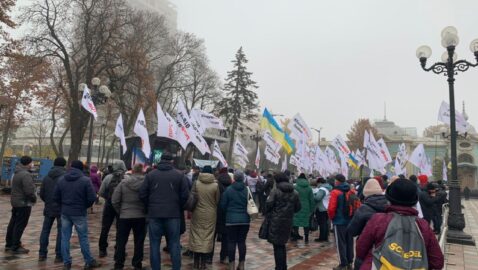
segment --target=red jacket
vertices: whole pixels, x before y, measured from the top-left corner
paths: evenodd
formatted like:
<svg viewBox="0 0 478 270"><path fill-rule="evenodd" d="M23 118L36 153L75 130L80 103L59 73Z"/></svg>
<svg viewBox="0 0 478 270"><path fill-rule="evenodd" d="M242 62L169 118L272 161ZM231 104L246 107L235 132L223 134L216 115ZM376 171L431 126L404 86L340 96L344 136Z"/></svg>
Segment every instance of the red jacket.
<svg viewBox="0 0 478 270"><path fill-rule="evenodd" d="M346 183L342 183L334 188L331 192L330 195L328 209L328 214L329 218L333 223L335 225L348 225L351 219L350 217L344 217L343 212L344 205L343 200L339 200L340 196L345 193L346 195L346 200L349 200L350 196L356 192L350 190L350 186ZM354 211L360 207L360 201L356 200L353 206L354 209L350 209L349 215L352 215Z"/></svg>
<svg viewBox="0 0 478 270"><path fill-rule="evenodd" d="M390 212L395 212L404 215L412 215L417 216L418 212L414 209L410 207L392 205L387 208L385 213L377 213L370 219L362 233L359 237L356 243L356 258L363 261L360 270L368 270L372 269L372 252L375 246L379 246L383 241L388 226L394 215ZM423 219L417 217L417 224L423 236L426 247L429 269L442 269L444 265L444 257L436 238L428 223Z"/></svg>

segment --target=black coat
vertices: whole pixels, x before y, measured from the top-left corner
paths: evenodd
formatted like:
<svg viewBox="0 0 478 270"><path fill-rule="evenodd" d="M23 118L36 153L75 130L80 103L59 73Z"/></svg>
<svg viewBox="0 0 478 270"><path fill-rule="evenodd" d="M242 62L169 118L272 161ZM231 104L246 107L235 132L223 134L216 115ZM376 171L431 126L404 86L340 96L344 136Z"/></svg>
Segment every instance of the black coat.
<svg viewBox="0 0 478 270"><path fill-rule="evenodd" d="M222 208L218 206L217 214L216 231L219 234L225 233L226 215ZM218 185L220 192L221 196L221 200L224 192L231 184L231 179L228 173L227 172L225 173L219 174L218 179Z"/></svg>
<svg viewBox="0 0 478 270"><path fill-rule="evenodd" d="M268 218L270 222L268 240L271 243L277 245L283 245L288 241L292 227L293 218L294 214L300 211L301 207L298 193L294 190L294 186L290 183L282 182L277 184L277 188L272 190L271 193L266 202L266 218Z"/></svg>
<svg viewBox="0 0 478 270"><path fill-rule="evenodd" d="M139 197L143 202L150 218L179 218L182 214L182 209L188 198L189 194L188 181L186 176L181 172L173 168L172 163L160 162L157 169L152 171L145 176L145 179L139 191Z"/></svg>
<svg viewBox="0 0 478 270"><path fill-rule="evenodd" d="M61 217L61 207L58 203L53 200L54 192L56 186L58 181L62 176L66 174L66 169L63 167L55 166L50 170L48 174L43 180L40 189L40 198L45 202L44 206L44 210L43 212L44 216L53 217Z"/></svg>
<svg viewBox="0 0 478 270"><path fill-rule="evenodd" d="M419 200L420 204L423 214L424 219L430 222L435 215L436 217L439 213L437 211L436 204L438 204L441 199L439 196L431 197L428 192L429 191L423 190L419 195Z"/></svg>
<svg viewBox="0 0 478 270"><path fill-rule="evenodd" d="M384 195L373 195L366 198L363 204L358 208L348 226L347 227L347 232L351 234L354 237L360 235L365 227L367 223L375 213L381 213L385 212L385 208L389 205L389 203Z"/></svg>

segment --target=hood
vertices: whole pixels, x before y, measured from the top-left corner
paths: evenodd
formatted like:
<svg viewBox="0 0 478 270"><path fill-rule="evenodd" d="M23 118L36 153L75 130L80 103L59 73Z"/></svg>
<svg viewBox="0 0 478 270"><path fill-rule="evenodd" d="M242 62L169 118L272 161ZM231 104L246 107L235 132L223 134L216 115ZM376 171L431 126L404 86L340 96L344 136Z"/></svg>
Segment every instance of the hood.
<svg viewBox="0 0 478 270"><path fill-rule="evenodd" d="M213 174L207 173L200 173L198 179L200 181L203 183L207 184L214 183L216 179L215 178Z"/></svg>
<svg viewBox="0 0 478 270"><path fill-rule="evenodd" d="M324 187L325 188L329 191L330 191L334 188L328 183L323 183L325 184L321 184L320 187Z"/></svg>
<svg viewBox="0 0 478 270"><path fill-rule="evenodd" d="M75 181L85 176L83 172L83 171L80 170L72 167L73 168L70 168L68 172L64 175L65 180L71 182L71 181Z"/></svg>
<svg viewBox="0 0 478 270"><path fill-rule="evenodd" d="M94 165L92 165L90 169L90 173L94 173L95 175L98 171L98 167Z"/></svg>
<svg viewBox="0 0 478 270"><path fill-rule="evenodd" d="M335 188L343 192L347 192L351 189L350 188L349 184L345 183L341 183L341 184L336 186Z"/></svg>
<svg viewBox="0 0 478 270"><path fill-rule="evenodd" d="M401 215L410 216L418 216L418 211L415 209L411 207L396 205L391 205L387 207L386 207L385 211L388 212L395 212Z"/></svg>
<svg viewBox="0 0 478 270"><path fill-rule="evenodd" d="M365 204L369 206L378 212L385 212L385 210L389 205L389 203L385 196L386 195L371 195L365 199Z"/></svg>
<svg viewBox="0 0 478 270"><path fill-rule="evenodd" d="M123 181L125 186L134 191L139 191L140 188L143 183L144 177L144 175L133 174L133 175L127 175Z"/></svg>
<svg viewBox="0 0 478 270"><path fill-rule="evenodd" d="M277 188L283 192L286 193L290 193L294 192L294 187L291 183L285 182L280 182L282 183L277 184Z"/></svg>
<svg viewBox="0 0 478 270"><path fill-rule="evenodd" d="M112 166L113 170L113 172L126 172L127 170L125 164L122 160L118 160L114 161L114 162Z"/></svg>
<svg viewBox="0 0 478 270"><path fill-rule="evenodd" d="M174 169L174 168L171 162L161 161L160 162L157 167L158 170L162 171L166 171Z"/></svg>
<svg viewBox="0 0 478 270"><path fill-rule="evenodd" d="M245 189L245 185L244 182L240 181L239 182L237 181L235 182L232 184L231 183L232 188L238 191L243 191Z"/></svg>
<svg viewBox="0 0 478 270"><path fill-rule="evenodd" d="M49 171L48 175L50 178L55 179L65 174L66 173L66 169L63 167L59 166L55 166Z"/></svg>
<svg viewBox="0 0 478 270"><path fill-rule="evenodd" d="M296 182L296 185L301 188L306 188L310 186L310 184L308 180L303 178L298 178Z"/></svg>

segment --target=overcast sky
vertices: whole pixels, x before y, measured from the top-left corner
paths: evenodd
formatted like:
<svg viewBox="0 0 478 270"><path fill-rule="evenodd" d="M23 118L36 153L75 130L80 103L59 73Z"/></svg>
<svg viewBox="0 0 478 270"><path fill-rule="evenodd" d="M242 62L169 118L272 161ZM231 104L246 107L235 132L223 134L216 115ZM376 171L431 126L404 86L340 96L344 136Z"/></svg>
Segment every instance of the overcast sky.
<svg viewBox="0 0 478 270"><path fill-rule="evenodd" d="M442 100L448 101L448 86L444 76L422 71L415 53L417 47L424 44L431 46L433 53L429 62L439 61L445 49L441 47L440 31L446 26L452 25L458 28L460 41L457 51L459 57L474 61L469 45L472 39L478 38L478 0L363 0L359 1L319 0L169 0L177 6L179 28L184 31L191 32L204 39L212 66L224 80L227 71L232 68L231 60L241 45L250 61L248 67L259 86L258 92L262 108L265 106L275 113L291 117L299 111L310 127L323 127L322 135L330 139L338 134L344 135L357 118L383 119L385 101L387 109L387 118L402 127L417 127L420 135L425 127L437 124L437 113ZM478 124L478 67L457 76L456 87L457 108L461 111L462 101L466 101L466 108L472 125ZM19 5L29 0L18 0Z"/></svg>
<svg viewBox="0 0 478 270"><path fill-rule="evenodd" d="M440 31L446 26L452 25L458 28L460 41L457 51L459 57L475 61L468 44L478 36L478 1L468 0L386 0L339 1L312 0L308 1L258 0L170 0L177 5L179 29L194 33L205 40L212 67L224 78L232 66L230 62L238 48L242 45L249 60L249 68L259 86L258 92L262 105L277 113L292 116L299 111L311 127L323 127L323 135L330 139L338 134L344 135L357 118L383 119L385 101L387 106L387 118L404 127L417 127L420 135L425 127L436 124L439 106L442 100L448 101L448 86L444 76L422 71L415 53L417 46L425 44L431 46L433 53L429 62L439 61L445 49L441 45ZM478 67L456 77L456 101L460 111L464 99L471 124L478 124Z"/></svg>

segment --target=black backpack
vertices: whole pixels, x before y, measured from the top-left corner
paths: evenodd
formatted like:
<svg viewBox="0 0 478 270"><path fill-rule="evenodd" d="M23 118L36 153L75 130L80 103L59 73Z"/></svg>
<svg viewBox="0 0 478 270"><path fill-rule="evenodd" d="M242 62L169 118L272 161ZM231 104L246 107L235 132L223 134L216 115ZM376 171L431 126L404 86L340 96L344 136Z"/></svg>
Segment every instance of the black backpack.
<svg viewBox="0 0 478 270"><path fill-rule="evenodd" d="M347 193L343 192L342 195L344 201L343 214L345 218L352 218L356 211L360 206L360 200L358 196L354 193L352 191L347 200Z"/></svg>
<svg viewBox="0 0 478 270"><path fill-rule="evenodd" d="M115 189L123 179L124 178L124 174L122 173L113 173L111 180L107 187L107 195L106 200L111 201L113 193L114 193Z"/></svg>

